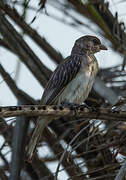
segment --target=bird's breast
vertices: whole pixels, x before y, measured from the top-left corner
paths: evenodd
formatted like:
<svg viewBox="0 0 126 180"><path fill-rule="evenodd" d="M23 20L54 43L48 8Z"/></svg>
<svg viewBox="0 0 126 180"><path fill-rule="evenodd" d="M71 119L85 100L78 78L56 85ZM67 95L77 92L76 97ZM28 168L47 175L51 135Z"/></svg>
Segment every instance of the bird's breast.
<svg viewBox="0 0 126 180"><path fill-rule="evenodd" d="M59 105L62 102L68 102L73 103L82 104L85 99L87 98L90 91L94 82L94 80L98 70L98 66L97 61L92 62L94 63L88 63L90 64L86 66L82 64L80 69L76 76L66 87L62 93L59 98L58 103Z"/></svg>

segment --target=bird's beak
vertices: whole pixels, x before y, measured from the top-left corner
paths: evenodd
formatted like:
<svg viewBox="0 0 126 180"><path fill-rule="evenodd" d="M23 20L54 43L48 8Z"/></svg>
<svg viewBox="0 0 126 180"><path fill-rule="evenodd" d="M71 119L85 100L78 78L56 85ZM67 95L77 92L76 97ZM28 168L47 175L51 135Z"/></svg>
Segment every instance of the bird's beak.
<svg viewBox="0 0 126 180"><path fill-rule="evenodd" d="M107 47L104 45L102 44L99 46L100 50L107 50Z"/></svg>

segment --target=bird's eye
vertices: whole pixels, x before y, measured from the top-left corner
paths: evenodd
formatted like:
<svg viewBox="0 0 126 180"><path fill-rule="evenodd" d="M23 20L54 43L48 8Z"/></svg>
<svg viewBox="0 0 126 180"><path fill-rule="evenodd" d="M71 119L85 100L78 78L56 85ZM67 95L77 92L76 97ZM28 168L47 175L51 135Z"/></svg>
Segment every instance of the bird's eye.
<svg viewBox="0 0 126 180"><path fill-rule="evenodd" d="M94 45L99 45L100 43L100 41L96 39L93 40Z"/></svg>

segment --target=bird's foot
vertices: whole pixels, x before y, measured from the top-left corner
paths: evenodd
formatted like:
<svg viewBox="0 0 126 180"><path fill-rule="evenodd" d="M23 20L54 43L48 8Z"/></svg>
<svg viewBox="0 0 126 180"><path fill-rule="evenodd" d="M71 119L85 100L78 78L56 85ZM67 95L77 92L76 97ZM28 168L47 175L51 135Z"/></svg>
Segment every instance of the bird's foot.
<svg viewBox="0 0 126 180"><path fill-rule="evenodd" d="M85 107L91 112L96 112L96 108L88 105L85 103L84 103L78 107L81 108L85 108Z"/></svg>
<svg viewBox="0 0 126 180"><path fill-rule="evenodd" d="M76 110L81 106L79 104L75 103L66 102L62 102L61 105L66 108L70 108L72 110Z"/></svg>
<svg viewBox="0 0 126 180"><path fill-rule="evenodd" d="M96 108L94 107L89 106L85 103L81 104L81 105L76 103L64 102L62 102L61 105L65 108L70 108L72 110L76 110L86 108L91 112L96 112Z"/></svg>

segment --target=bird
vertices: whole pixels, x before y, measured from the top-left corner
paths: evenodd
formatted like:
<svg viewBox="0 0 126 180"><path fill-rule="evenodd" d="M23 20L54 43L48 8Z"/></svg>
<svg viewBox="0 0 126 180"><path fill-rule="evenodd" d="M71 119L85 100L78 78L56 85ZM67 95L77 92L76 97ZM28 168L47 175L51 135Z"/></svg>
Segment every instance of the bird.
<svg viewBox="0 0 126 180"><path fill-rule="evenodd" d="M52 74L52 75L45 88L44 92L40 101L40 105L59 105L67 103L74 104L80 104L80 105L86 100L95 80L96 75L99 69L97 60L94 54L100 51L101 50L107 50L107 47L101 43L100 39L94 36L89 35L85 35L77 39L75 42L70 55L61 62L57 67ZM29 161L31 161L37 145L45 127L51 122L52 118L50 117L38 117L37 123L27 148L27 156Z"/></svg>

